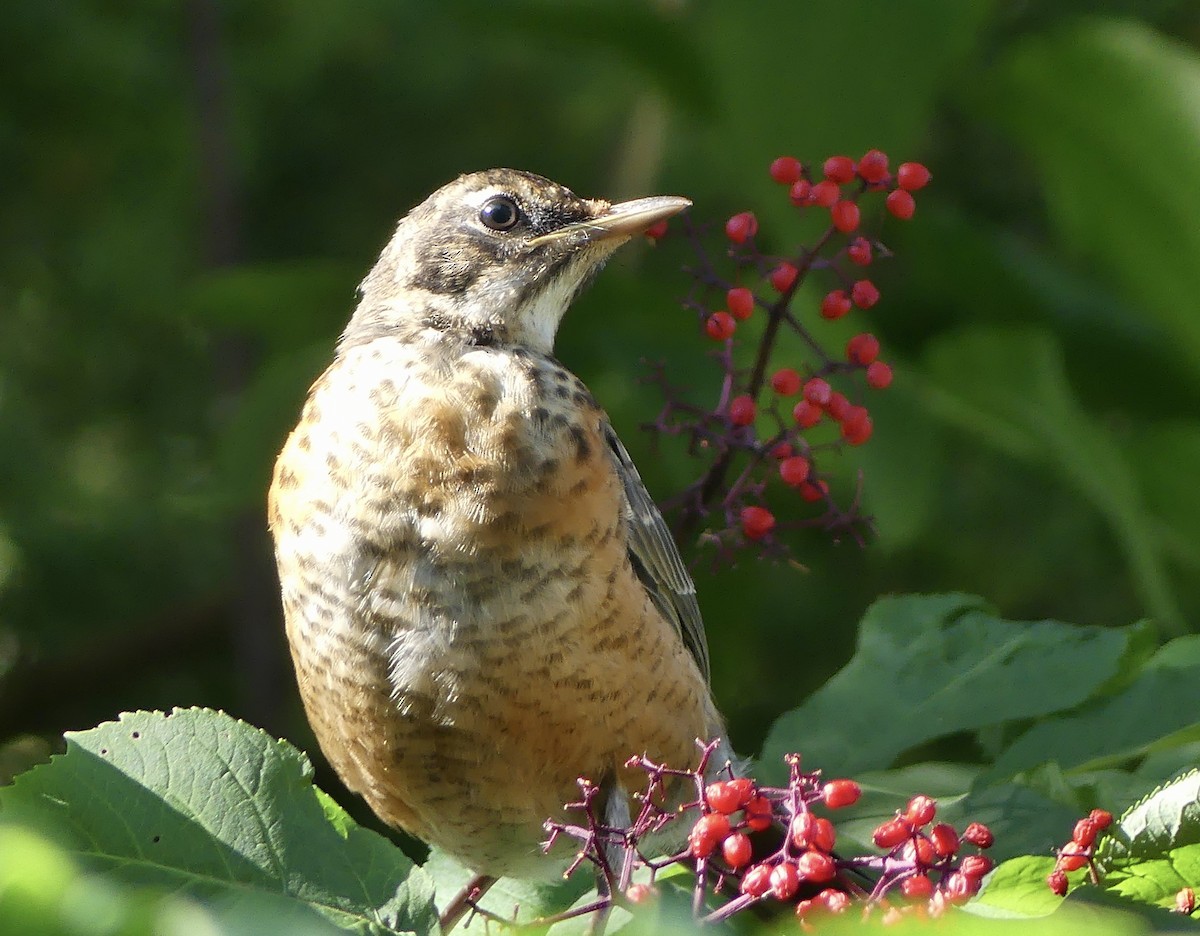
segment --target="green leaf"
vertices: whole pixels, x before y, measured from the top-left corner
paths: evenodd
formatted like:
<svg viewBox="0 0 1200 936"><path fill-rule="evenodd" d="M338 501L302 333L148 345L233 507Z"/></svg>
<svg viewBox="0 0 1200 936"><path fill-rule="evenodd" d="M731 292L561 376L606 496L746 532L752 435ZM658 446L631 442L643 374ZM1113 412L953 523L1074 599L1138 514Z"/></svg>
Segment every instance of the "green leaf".
<svg viewBox="0 0 1200 936"><path fill-rule="evenodd" d="M1105 877L1105 885L1118 894L1142 903L1169 908L1173 907L1175 896L1181 888L1194 885L1200 881L1200 844L1170 850L1167 856L1161 859L1141 860L1110 870Z"/></svg>
<svg viewBox="0 0 1200 936"><path fill-rule="evenodd" d="M504 878L496 882L479 903L481 907L505 919L515 919L524 922L565 911L581 899L595 899L594 877L584 868L566 880L539 882ZM422 868L434 882L438 896L438 905L441 910L476 874L441 850L434 847ZM555 933L583 932L591 917L584 917L555 929ZM469 933L483 933L488 925L485 918L477 917L462 929Z"/></svg>
<svg viewBox="0 0 1200 936"><path fill-rule="evenodd" d="M1200 370L1200 318L1182 297L1200 295L1200 266L1178 260L1200 254L1200 187L1182 182L1200 177L1200 121L1196 120L1195 102L1200 96L1200 60L1195 51L1132 19L1096 19L1070 22L1067 26L1028 37L1013 47L982 87L978 107L1002 124L1032 156L1044 186L1046 208L1063 241L1171 332L1181 353Z"/></svg>
<svg viewBox="0 0 1200 936"><path fill-rule="evenodd" d="M782 757L789 752L801 752L807 764L833 774L889 767L901 753L918 744L961 731L978 729L1013 719L1037 717L1080 704L1117 673L1126 652L1141 642L1141 626L1122 629L1076 626L1050 621L1029 623L1004 621L987 612L980 599L953 595L890 597L873 604L861 623L856 654L846 666L798 708L780 717L770 729L761 760L765 775L780 778Z"/></svg>
<svg viewBox="0 0 1200 936"><path fill-rule="evenodd" d="M1183 887L1200 885L1200 770L1192 770L1156 790L1126 812L1103 839L1097 853L1097 859L1104 872L1104 886L1123 896L1145 904L1169 908L1173 906L1175 894Z"/></svg>
<svg viewBox="0 0 1200 936"><path fill-rule="evenodd" d="M1029 917L1044 916L1054 912L1062 904L1062 899L1051 892L1045 880L1054 869L1055 859L1051 857L1023 856L1003 862L987 877L981 890L969 906L972 912L987 916L1004 917Z"/></svg>
<svg viewBox="0 0 1200 936"><path fill-rule="evenodd" d="M1165 857L1172 850L1200 844L1200 770L1192 770L1157 789L1125 813L1105 838L1097 856L1107 866L1138 859ZM1193 881L1200 882L1200 876Z"/></svg>
<svg viewBox="0 0 1200 936"><path fill-rule="evenodd" d="M978 328L965 329L932 343L925 358L930 382L924 389L929 410L1013 457L1049 466L1094 507L1109 525L1124 554L1132 578L1146 606L1164 627L1178 634L1188 630L1167 578L1162 547L1122 443L1108 428L1088 414L1077 401L1064 372L1061 350L1053 336L1041 330Z"/></svg>
<svg viewBox="0 0 1200 936"><path fill-rule="evenodd" d="M1178 638L1162 647L1133 682L1103 701L1092 701L1082 712L1040 723L1023 734L999 757L982 780L988 783L1052 760L1064 769L1091 768L1117 763L1160 746L1200 740L1200 635Z"/></svg>
<svg viewBox="0 0 1200 936"><path fill-rule="evenodd" d="M401 851L375 833L343 823L331 824L311 784L311 764L293 747L225 714L202 709L175 710L171 713L137 712L87 731L67 734L67 752L19 777L11 787L0 789L0 819L39 829L60 841L82 868L105 873L120 882L164 888L223 905L274 903L279 914L324 917L348 932L374 936L406 931L433 933L437 927L431 882Z"/></svg>

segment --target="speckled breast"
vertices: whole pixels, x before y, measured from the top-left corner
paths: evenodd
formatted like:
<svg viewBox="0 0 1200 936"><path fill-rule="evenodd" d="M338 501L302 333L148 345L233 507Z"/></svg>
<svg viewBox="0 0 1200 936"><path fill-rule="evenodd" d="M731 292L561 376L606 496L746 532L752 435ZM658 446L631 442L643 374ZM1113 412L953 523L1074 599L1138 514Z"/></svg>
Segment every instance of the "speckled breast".
<svg viewBox="0 0 1200 936"><path fill-rule="evenodd" d="M323 750L348 785L363 795L383 820L411 831L487 873L552 874L556 868L538 854L542 823L572 797L580 774L602 783L632 753L645 751L680 764L694 759L693 739L704 734L709 716L707 688L690 656L636 579L626 553L622 488L601 430L604 416L581 383L548 357L471 347L452 355L382 339L348 349L313 387L300 424L279 456L271 510L290 646L305 707Z"/></svg>

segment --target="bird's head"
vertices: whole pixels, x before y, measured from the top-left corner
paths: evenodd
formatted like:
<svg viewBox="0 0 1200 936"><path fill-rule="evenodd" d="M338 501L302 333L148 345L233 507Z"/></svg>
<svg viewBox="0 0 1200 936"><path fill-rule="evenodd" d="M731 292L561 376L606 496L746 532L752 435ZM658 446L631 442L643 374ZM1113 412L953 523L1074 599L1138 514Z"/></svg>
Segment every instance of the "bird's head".
<svg viewBox="0 0 1200 936"><path fill-rule="evenodd" d="M510 169L496 169L464 175L433 193L405 216L361 287L362 300L341 340L344 346L385 334L436 339L441 335L478 344L517 344L549 354L559 323L569 304L615 250L634 235L690 206L688 199L667 195L618 203L580 198L568 189L538 175Z"/></svg>

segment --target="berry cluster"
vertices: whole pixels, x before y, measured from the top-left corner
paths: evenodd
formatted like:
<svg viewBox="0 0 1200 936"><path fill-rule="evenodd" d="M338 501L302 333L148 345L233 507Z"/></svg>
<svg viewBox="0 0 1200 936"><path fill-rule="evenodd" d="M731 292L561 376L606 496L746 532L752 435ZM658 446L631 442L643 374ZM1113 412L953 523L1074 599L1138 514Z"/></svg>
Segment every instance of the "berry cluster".
<svg viewBox="0 0 1200 936"><path fill-rule="evenodd" d="M641 904L658 897L657 875L671 865L684 865L695 873L693 911L698 923L716 923L754 906L788 907L807 929L818 915L843 913L856 907L865 915L879 914L886 922L908 916L938 916L974 895L993 862L978 851L992 846L993 836L986 826L973 822L960 832L945 822L934 823L938 806L932 798L915 795L903 810L874 829L874 842L883 853L859 855L835 851L839 834L829 814L856 803L862 791L853 779L823 780L820 771L803 772L798 755L787 757L790 774L786 788L762 787L749 778L734 776L728 764L713 776L707 767L717 743L706 745L696 771L675 770L640 757L626 764L646 771L647 787L633 798L640 807L629 828L602 825L593 807L597 789L581 780L582 799L566 807L584 813L582 825L547 822L550 848L563 834L581 842L578 854L568 873L589 861L606 881L609 896L585 908L589 913L613 904ZM642 852L644 842L673 822L693 822L684 847L675 854L655 859ZM694 785L695 798L672 811L663 806L682 783ZM649 869L649 883L631 884L632 873L639 868Z"/></svg>
<svg viewBox="0 0 1200 936"><path fill-rule="evenodd" d="M1113 816L1108 810L1094 808L1089 815L1077 821L1074 827L1071 840L1058 850L1054 869L1046 878L1047 885L1053 893L1061 897L1066 895L1070 886L1068 874L1086 867L1088 871L1088 878L1094 886L1101 882L1101 873L1095 861L1096 846L1099 835L1113 823ZM1195 891L1190 887L1183 887L1175 895L1174 912L1190 916L1196 909Z"/></svg>
<svg viewBox="0 0 1200 936"><path fill-rule="evenodd" d="M886 193L883 206L893 217L907 221L915 211L914 193L929 183L930 173L921 163L903 163L893 173L885 153L872 149L856 161L846 156L830 156L817 174L792 156L781 156L770 165L770 177L787 188L789 200L799 211L820 211L828 223L816 240L785 255L765 253L757 246L759 223L753 212L737 212L723 226L734 271L723 275L704 248L701 230L685 219L687 238L698 261L687 270L696 284L684 303L697 317L704 335L721 346L716 356L725 374L715 406L689 405L668 383L660 365L653 375L666 395L666 404L650 428L660 433L688 436L693 453L704 452L713 458L706 472L671 505L681 510L685 532L709 523L715 509L724 521L708 537L727 547L753 542L769 553L784 551L776 536L787 527L820 525L837 536L847 532L859 539L868 522L858 514L858 494L846 510L838 507L816 462L821 453L868 442L874 426L862 392L886 389L894 379L891 366L880 358L880 341L868 331L852 336L841 351L825 347L813 327L876 306L881 290L863 273L878 258L892 255L883 243L863 230L863 204L876 193ZM768 488L780 483L807 502L825 504L823 515L780 524L768 503ZM808 352L806 360L775 363L779 338L785 328L798 334ZM810 313L801 307L799 290L813 274L832 281ZM747 328L753 327L752 362L747 369L735 365L735 348ZM648 233L657 240L668 230L662 225ZM739 455L749 463L738 468Z"/></svg>
<svg viewBox="0 0 1200 936"><path fill-rule="evenodd" d="M1102 809L1094 809L1088 816L1081 819L1074 826L1072 839L1058 851L1054 870L1047 878L1047 885L1056 895L1065 896L1069 888L1068 873L1075 871L1087 866L1094 884L1098 878L1094 861L1095 845L1099 834L1111 825L1113 818L1111 813Z"/></svg>

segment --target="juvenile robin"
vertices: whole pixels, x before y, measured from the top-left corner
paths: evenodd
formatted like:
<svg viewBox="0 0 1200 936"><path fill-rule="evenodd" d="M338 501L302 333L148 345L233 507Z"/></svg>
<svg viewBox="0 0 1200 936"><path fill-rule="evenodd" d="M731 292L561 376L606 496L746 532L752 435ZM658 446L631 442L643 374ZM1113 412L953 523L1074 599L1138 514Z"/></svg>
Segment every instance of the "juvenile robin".
<svg viewBox="0 0 1200 936"><path fill-rule="evenodd" d="M707 647L691 579L624 446L587 387L552 356L556 329L569 304L620 244L691 204L680 197L651 197L616 204L583 198L540 176L507 168L462 175L408 213L361 285L361 299L337 346L334 361L312 387L298 424L279 455L268 502L288 637L304 706L321 748L339 775L385 821L438 846L484 876L552 877L563 866L542 854L543 822L576 797L580 775L601 785L617 815L626 791L645 783L622 766L633 753L683 767L697 762L696 740L721 736L724 727L710 695Z"/></svg>

